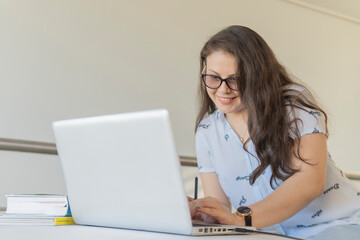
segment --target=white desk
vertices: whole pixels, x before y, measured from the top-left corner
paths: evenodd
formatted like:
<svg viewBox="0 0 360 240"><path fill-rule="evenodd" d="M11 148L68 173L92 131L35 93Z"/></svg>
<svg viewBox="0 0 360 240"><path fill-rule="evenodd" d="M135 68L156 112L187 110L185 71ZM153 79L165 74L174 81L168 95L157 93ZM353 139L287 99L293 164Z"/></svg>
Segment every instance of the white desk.
<svg viewBox="0 0 360 240"><path fill-rule="evenodd" d="M97 239L102 240L117 240L121 239L128 240L144 240L142 239L151 240L180 240L221 239L262 240L278 240L286 238L259 234L247 235L217 236L195 237L151 232L109 228L84 226L78 225L70 225L68 226L0 226L0 239L3 240L47 240L93 240Z"/></svg>

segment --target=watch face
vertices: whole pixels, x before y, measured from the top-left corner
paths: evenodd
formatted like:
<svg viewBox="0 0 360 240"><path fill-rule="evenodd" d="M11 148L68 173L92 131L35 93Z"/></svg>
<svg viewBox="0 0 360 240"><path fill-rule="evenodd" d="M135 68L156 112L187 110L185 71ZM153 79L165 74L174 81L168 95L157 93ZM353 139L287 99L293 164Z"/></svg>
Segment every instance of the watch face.
<svg viewBox="0 0 360 240"><path fill-rule="evenodd" d="M237 211L242 214L248 214L252 211L251 210L250 208L245 206L240 206L242 207L237 208Z"/></svg>

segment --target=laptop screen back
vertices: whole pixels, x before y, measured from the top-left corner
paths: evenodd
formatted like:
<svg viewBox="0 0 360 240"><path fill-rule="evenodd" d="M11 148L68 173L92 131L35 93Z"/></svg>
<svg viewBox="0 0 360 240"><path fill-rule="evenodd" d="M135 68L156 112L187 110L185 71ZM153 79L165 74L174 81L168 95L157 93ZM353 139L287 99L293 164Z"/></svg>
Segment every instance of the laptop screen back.
<svg viewBox="0 0 360 240"><path fill-rule="evenodd" d="M192 226L181 175L180 166L174 143L168 112L164 109L140 112L60 121L52 123L57 147L63 170L68 197L75 222L79 224L137 229L184 234L190 234Z"/></svg>

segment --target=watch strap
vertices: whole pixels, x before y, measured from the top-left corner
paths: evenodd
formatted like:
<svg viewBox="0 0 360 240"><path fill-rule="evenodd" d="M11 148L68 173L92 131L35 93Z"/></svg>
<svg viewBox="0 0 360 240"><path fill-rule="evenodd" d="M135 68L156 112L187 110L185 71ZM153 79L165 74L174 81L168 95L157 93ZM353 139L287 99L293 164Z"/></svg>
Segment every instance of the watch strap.
<svg viewBox="0 0 360 240"><path fill-rule="evenodd" d="M245 225L246 226L252 226L252 219L251 215L244 215Z"/></svg>

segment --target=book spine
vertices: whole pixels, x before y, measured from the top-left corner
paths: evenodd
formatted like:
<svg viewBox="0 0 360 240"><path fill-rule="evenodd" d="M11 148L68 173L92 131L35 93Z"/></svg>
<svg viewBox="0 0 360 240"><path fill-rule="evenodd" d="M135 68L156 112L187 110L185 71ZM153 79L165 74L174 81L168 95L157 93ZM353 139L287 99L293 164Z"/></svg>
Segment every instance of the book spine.
<svg viewBox="0 0 360 240"><path fill-rule="evenodd" d="M66 203L67 207L67 212L65 216L66 217L71 217L72 216L69 202L68 196L66 196L66 200L67 204Z"/></svg>
<svg viewBox="0 0 360 240"><path fill-rule="evenodd" d="M55 217L54 224L55 225L70 225L75 224L75 223L72 217L57 217L56 219Z"/></svg>

